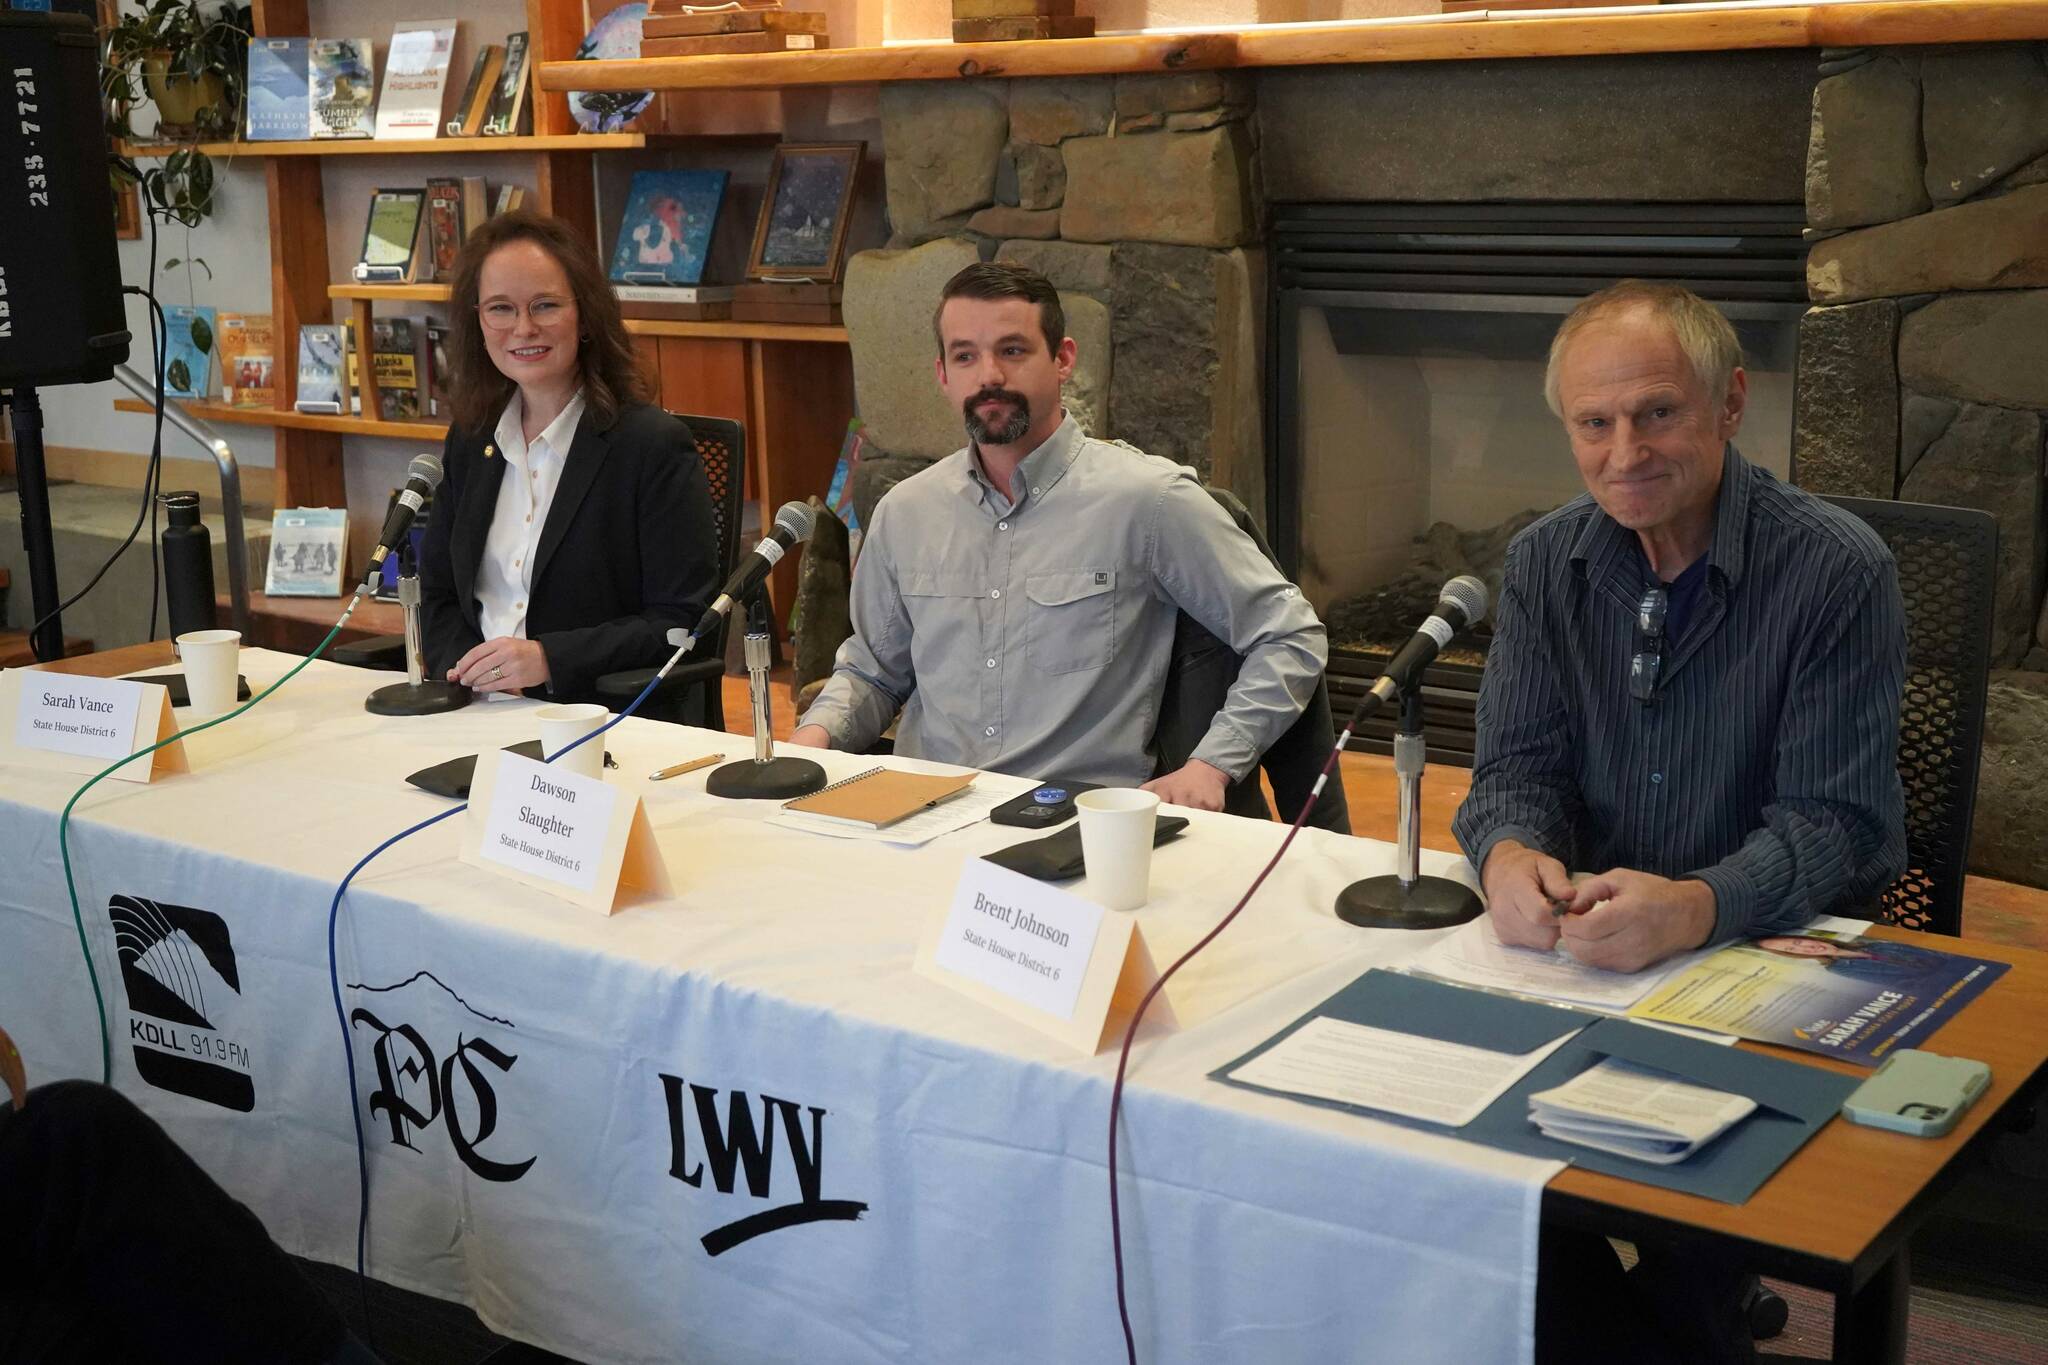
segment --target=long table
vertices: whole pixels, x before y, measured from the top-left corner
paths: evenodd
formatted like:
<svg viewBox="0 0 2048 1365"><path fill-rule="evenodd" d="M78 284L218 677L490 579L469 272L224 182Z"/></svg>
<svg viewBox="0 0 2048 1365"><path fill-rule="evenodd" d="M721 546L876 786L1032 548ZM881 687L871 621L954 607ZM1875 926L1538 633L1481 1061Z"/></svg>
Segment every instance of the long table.
<svg viewBox="0 0 2048 1365"><path fill-rule="evenodd" d="M372 718L360 699L385 677L317 662L246 716L187 740L192 772L146 785L104 782L78 804L70 849L115 1043L114 1078L297 1254L352 1264L356 1205L351 1080L370 1144L370 1271L388 1282L471 1304L493 1329L586 1361L1101 1361L1120 1357L1107 1213L1106 1128L1115 1050L1088 1058L911 971L926 911L949 896L966 859L1021 837L985 822L912 852L770 827L770 806L707 797L703 771L647 788L648 811L676 893L605 917L457 860L459 819L397 844L359 875L341 906L339 959L356 1069L347 1075L324 959L330 901L342 874L381 839L451 804L404 785L411 770L535 735L534 704L516 700L429 718ZM1133 1324L1149 1362L1520 1360L1530 1357L1538 1212L1553 1164L1217 1085L1205 1075L1371 966L1414 951L1412 936L1351 930L1329 912L1342 885L1392 868L1388 846L1307 831L1242 919L1169 987L1177 1029L1147 1027L1134 1054L1119 1155ZM0 813L20 873L0 889L0 1012L37 1078L99 1074L99 1035L58 859L56 819L77 780L18 769L5 774ZM1169 962L1210 928L1282 838L1281 826L1195 812L1189 833L1156 856L1153 901L1137 915L1155 959ZM606 736L623 782L703 752L743 753L745 740L632 719ZM257 687L286 672L290 657L246 649L242 669ZM825 755L834 779L874 760Z"/></svg>
<svg viewBox="0 0 2048 1365"><path fill-rule="evenodd" d="M471 1305L497 1330L588 1360L1102 1360L1121 1354L1107 1248L1104 1123L1114 1054L1083 1059L909 970L924 911L949 891L965 859L1019 837L985 824L908 852L767 827L764 809L705 797L700 773L648 789L650 815L677 884L675 897L601 917L455 861L456 820L404 842L369 867L342 904L341 961L356 1050L354 1086L371 1142L373 1275ZM1127 1262L1142 1359L1170 1361L1528 1359L1537 1221L1742 1249L1757 1268L1837 1293L1837 1360L1902 1360L1906 1237L1945 1182L2048 1075L2048 955L1971 941L1965 950L2015 967L1928 1045L1992 1063L1993 1087L1949 1137L1925 1141L1832 1123L1747 1204L1733 1207L1217 1085L1205 1075L1365 970L1415 952L1420 935L1351 930L1329 912L1340 886L1391 867L1388 846L1306 831L1246 914L1170 987L1178 1029L1148 1028L1135 1049L1121 1150ZM374 720L359 709L377 675L317 664L250 715L190 740L195 772L145 788L103 783L73 817L73 856L116 1035L116 1078L297 1253L353 1262L354 1143L324 956L327 905L342 872L377 841L448 804L401 786L406 771L534 734L530 704L479 705L440 719ZM0 809L27 875L0 892L0 1013L39 1076L98 1074L98 1039L56 858L55 817L73 783L10 771ZM1207 930L1281 838L1279 826L1196 813L1189 837L1160 851L1142 929L1163 964ZM624 780L681 757L747 749L735 736L629 721L607 736ZM169 928L124 972L113 925ZM164 983L204 997L204 1028L171 1020ZM252 684L282 674L289 657L246 652ZM1470 878L1453 856L1436 853L1426 870ZM872 761L826 755L834 778Z"/></svg>

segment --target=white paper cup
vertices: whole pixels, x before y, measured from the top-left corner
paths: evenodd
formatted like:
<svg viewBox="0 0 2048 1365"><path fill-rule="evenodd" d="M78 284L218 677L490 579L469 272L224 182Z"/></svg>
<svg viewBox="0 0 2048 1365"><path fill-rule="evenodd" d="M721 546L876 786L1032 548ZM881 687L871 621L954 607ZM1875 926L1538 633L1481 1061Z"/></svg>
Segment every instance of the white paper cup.
<svg viewBox="0 0 2048 1365"><path fill-rule="evenodd" d="M555 755L579 739L597 730L608 719L609 713L601 704L557 704L542 708L538 713L540 739L544 758ZM555 766L582 776L602 778L603 740L593 740L578 746L555 760Z"/></svg>
<svg viewBox="0 0 2048 1365"><path fill-rule="evenodd" d="M229 629L215 629L185 633L175 638L186 682L192 717L218 716L233 709L237 696L240 632Z"/></svg>
<svg viewBox="0 0 2048 1365"><path fill-rule="evenodd" d="M1145 904L1149 894L1149 871L1159 798L1156 794L1136 789L1107 788L1085 792L1076 797L1086 874L1082 894L1111 910L1130 910Z"/></svg>

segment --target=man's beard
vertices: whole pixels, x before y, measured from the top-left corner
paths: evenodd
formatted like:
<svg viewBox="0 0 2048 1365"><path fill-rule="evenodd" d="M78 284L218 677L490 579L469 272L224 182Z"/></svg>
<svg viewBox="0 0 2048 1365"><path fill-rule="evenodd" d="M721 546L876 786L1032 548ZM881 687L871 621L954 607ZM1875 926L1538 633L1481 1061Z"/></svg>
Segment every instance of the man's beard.
<svg viewBox="0 0 2048 1365"><path fill-rule="evenodd" d="M1031 419L1028 402L1022 394L999 389L983 389L962 404L967 432L974 444L1001 446L1012 444L1022 439L1030 429ZM1000 400L1009 405L1009 416L993 424L981 417L978 406L991 400Z"/></svg>

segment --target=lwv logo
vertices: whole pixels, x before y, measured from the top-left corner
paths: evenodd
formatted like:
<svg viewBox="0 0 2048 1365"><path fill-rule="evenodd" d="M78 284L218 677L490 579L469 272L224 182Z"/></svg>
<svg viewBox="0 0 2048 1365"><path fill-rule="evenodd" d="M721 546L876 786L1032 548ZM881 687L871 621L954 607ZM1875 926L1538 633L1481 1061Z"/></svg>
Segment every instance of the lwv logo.
<svg viewBox="0 0 2048 1365"><path fill-rule="evenodd" d="M868 1209L866 1202L821 1199L824 1109L766 1095L759 1096L759 1124L747 1092L728 1091L722 1111L717 1088L687 1083L680 1077L661 1072L671 1139L671 1177L701 1190L707 1170L718 1194L734 1194L737 1178L744 1178L747 1194L762 1201L771 1198L779 1120L799 1195L798 1201L754 1213L706 1233L700 1240L709 1255L716 1256L762 1234L811 1222L856 1220ZM695 1117L695 1145L690 1138L691 1117Z"/></svg>

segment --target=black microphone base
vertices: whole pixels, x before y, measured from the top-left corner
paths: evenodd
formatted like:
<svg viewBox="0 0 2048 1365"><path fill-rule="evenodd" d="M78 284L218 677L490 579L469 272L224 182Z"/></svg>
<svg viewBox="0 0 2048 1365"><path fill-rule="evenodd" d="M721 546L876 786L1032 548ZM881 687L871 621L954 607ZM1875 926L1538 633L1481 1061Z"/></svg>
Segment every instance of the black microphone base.
<svg viewBox="0 0 2048 1365"><path fill-rule="evenodd" d="M827 785L825 772L821 765L807 759L792 757L776 757L763 763L750 759L726 764L714 770L707 780L706 791L711 795L731 799L790 799L818 791Z"/></svg>
<svg viewBox="0 0 2048 1365"><path fill-rule="evenodd" d="M1445 878L1422 876L1405 889L1397 876L1387 875L1356 881L1339 894L1336 905L1337 917L1357 927L1408 929L1441 929L1463 924L1484 913L1478 894L1462 884Z"/></svg>
<svg viewBox="0 0 2048 1365"><path fill-rule="evenodd" d="M365 710L372 714L392 716L411 716L441 714L463 708L471 703L472 694L469 688L443 681L426 680L416 685L404 682L391 684L377 689L365 698Z"/></svg>

